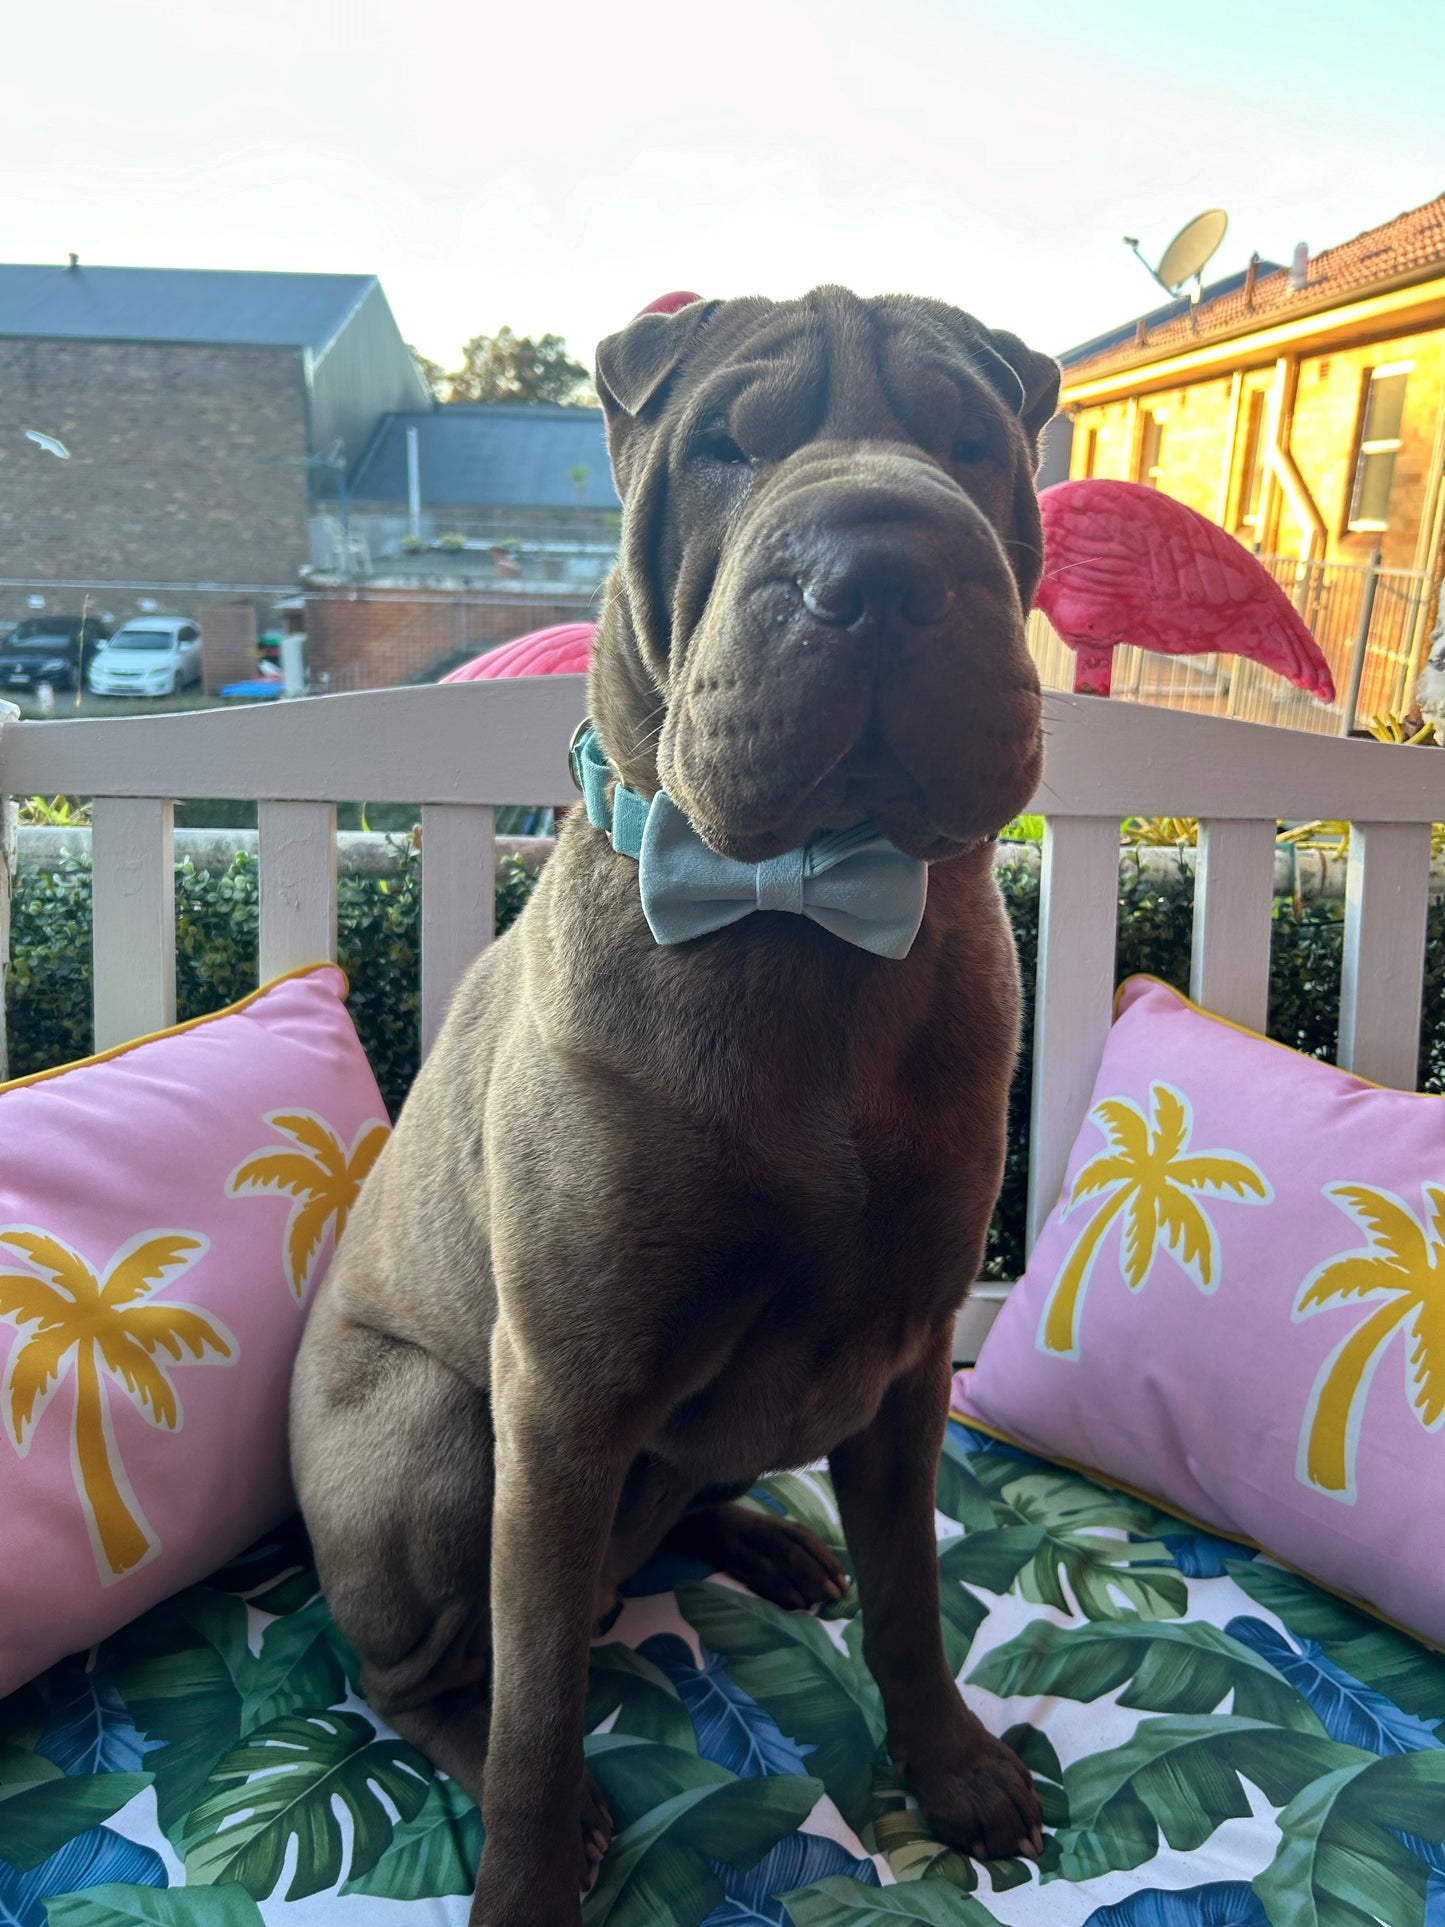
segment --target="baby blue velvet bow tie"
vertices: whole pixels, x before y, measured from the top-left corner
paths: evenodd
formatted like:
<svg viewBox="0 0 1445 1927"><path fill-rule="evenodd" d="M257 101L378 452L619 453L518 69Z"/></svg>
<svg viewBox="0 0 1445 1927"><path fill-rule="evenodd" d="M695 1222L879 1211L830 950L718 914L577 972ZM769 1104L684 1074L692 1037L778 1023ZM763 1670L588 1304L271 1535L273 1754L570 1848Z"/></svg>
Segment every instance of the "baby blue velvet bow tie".
<svg viewBox="0 0 1445 1927"><path fill-rule="evenodd" d="M609 804L607 786L613 775L596 731L585 723L574 738L571 753L572 770L592 825L610 833L614 849L638 860L641 900L647 922L658 944L678 944L727 926L758 910L803 914L837 937L879 956L900 959L907 955L923 919L928 883L928 865L899 851L869 822L819 835L807 844L760 863L741 862L711 851L664 790L649 801L616 782Z"/></svg>

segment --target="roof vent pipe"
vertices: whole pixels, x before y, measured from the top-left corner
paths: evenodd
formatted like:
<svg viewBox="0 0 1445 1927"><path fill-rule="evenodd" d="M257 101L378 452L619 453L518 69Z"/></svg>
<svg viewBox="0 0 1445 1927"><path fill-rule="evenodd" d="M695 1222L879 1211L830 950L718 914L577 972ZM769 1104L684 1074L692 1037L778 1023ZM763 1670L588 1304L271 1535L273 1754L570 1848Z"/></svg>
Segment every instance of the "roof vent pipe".
<svg viewBox="0 0 1445 1927"><path fill-rule="evenodd" d="M1291 291L1302 291L1308 286L1309 252L1308 245L1302 241L1295 247L1290 272L1289 284Z"/></svg>

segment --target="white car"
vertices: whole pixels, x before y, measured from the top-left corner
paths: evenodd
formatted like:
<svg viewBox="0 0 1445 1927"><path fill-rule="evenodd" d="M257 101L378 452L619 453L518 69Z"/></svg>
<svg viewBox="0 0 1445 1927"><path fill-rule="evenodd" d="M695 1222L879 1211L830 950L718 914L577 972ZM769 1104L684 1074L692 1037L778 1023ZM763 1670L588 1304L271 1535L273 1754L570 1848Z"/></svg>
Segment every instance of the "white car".
<svg viewBox="0 0 1445 1927"><path fill-rule="evenodd" d="M202 681L202 639L196 623L177 617L150 616L136 618L121 626L91 662L87 682L92 693L106 695L163 696Z"/></svg>

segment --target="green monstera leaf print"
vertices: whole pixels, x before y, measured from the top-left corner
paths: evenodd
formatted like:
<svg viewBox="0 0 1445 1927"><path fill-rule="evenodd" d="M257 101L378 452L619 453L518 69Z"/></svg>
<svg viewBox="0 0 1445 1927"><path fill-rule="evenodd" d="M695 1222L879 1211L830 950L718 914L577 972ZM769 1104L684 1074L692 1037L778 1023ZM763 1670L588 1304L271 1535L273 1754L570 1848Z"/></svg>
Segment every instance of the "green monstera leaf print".
<svg viewBox="0 0 1445 1927"><path fill-rule="evenodd" d="M589 1733L611 1718L611 1733L634 1736L697 1752L694 1725L672 1682L659 1667L626 1645L614 1642L591 1649L585 1724Z"/></svg>
<svg viewBox="0 0 1445 1927"><path fill-rule="evenodd" d="M1186 1609L1189 1589L1160 1541L1127 1536L1155 1530L1159 1516L1151 1506L1101 1489L1067 1473L1024 1469L1016 1461L979 1454L978 1478L993 1501L995 1526L970 1532L946 1546L940 1554L940 1579L976 1585L997 1594L1015 1589L1027 1600L1068 1613L1076 1609L1092 1621L1138 1616L1153 1619L1180 1617Z"/></svg>
<svg viewBox="0 0 1445 1927"><path fill-rule="evenodd" d="M1375 1927L1375 1922L1423 1921L1427 1888L1441 1873L1445 1850L1436 1845L1423 1856L1400 1836L1413 1835L1417 1843L1437 1842L1445 1831L1445 1748L1435 1748L1384 1757L1364 1755L1307 1785L1278 1816L1281 1844L1271 1866L1255 1879L1255 1891L1272 1920L1288 1921L1291 1927Z"/></svg>
<svg viewBox="0 0 1445 1927"><path fill-rule="evenodd" d="M397 1823L389 1843L369 1870L354 1874L340 1889L343 1896L358 1894L404 1901L472 1893L483 1846L483 1826L478 1808L454 1781L437 1778L429 1788L424 1803L412 1819Z"/></svg>
<svg viewBox="0 0 1445 1927"><path fill-rule="evenodd" d="M998 1927L997 1916L979 1901L946 1882L925 1879L883 1888L866 1887L846 1877L836 1876L780 1896L795 1927L894 1927L901 1921L925 1922L931 1927Z"/></svg>
<svg viewBox="0 0 1445 1927"><path fill-rule="evenodd" d="M209 1777L215 1790L190 1812L185 1835L187 1877L196 1883L237 1882L258 1899L268 1898L278 1883L291 1839L297 1842L297 1865L285 1898L293 1900L333 1887L345 1869L343 1835L332 1802L338 1799L352 1818L350 1877L362 1876L374 1867L392 1839L393 1821L377 1792L381 1790L403 1820L415 1819L425 1801L434 1774L420 1754L400 1740L379 1737L371 1723L353 1712L331 1711L282 1716L266 1724L217 1762Z"/></svg>
<svg viewBox="0 0 1445 1927"><path fill-rule="evenodd" d="M824 1627L809 1614L784 1611L750 1595L715 1584L682 1586L676 1595L679 1608L707 1646L724 1657L733 1682L769 1711L782 1734L802 1748L812 1748L807 1761L852 1827L862 1828L872 1816L872 1764L883 1743L884 1721L880 1695L859 1654L840 1652Z"/></svg>
<svg viewBox="0 0 1445 1927"><path fill-rule="evenodd" d="M709 1862L720 1861L737 1868L749 1868L801 1825L824 1792L819 1782L795 1775L742 1780L723 1772L722 1778L684 1788L646 1810L615 1838L583 1910L584 1927L697 1927L724 1898L724 1888Z"/></svg>
<svg viewBox="0 0 1445 1927"><path fill-rule="evenodd" d="M1282 1728L1266 1721L1214 1713L1206 1715L1172 1715L1143 1721L1125 1744L1074 1760L1063 1774L1071 1821L1059 1835L1062 1875L1076 1882L1142 1866L1160 1851L1161 1836L1176 1852L1196 1852L1226 1820L1247 1818L1252 1810L1242 1779L1248 1779L1274 1806L1284 1806L1316 1778L1369 1757L1320 1734Z"/></svg>
<svg viewBox="0 0 1445 1927"><path fill-rule="evenodd" d="M1300 1575L1262 1563L1236 1561L1228 1567L1231 1580L1257 1604L1278 1616L1298 1638L1313 1640L1333 1662L1367 1686L1384 1695L1404 1713L1434 1725L1445 1721L1445 1666L1439 1653L1319 1588Z"/></svg>
<svg viewBox="0 0 1445 1927"><path fill-rule="evenodd" d="M106 1883L46 1901L48 1927L263 1927L263 1917L254 1899L240 1886L229 1884L216 1887L157 1887L120 1883Z"/></svg>
<svg viewBox="0 0 1445 1927"><path fill-rule="evenodd" d="M969 1676L970 1682L1002 1696L1051 1696L1091 1703L1123 1686L1116 1702L1122 1707L1171 1714L1214 1713L1231 1693L1233 1712L1305 1733L1323 1734L1324 1728L1301 1694L1262 1658L1215 1626L1201 1620L1182 1623L1122 1619L1069 1627L1035 1620L990 1653Z"/></svg>

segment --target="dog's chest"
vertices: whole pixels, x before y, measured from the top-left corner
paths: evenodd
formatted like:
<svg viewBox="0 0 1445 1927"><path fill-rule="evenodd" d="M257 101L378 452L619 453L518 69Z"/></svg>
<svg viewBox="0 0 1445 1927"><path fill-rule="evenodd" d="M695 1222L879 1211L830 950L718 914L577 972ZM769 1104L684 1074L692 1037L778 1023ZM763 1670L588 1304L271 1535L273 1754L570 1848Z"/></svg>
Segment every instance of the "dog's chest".
<svg viewBox="0 0 1445 1927"><path fill-rule="evenodd" d="M709 1384L674 1409L656 1442L658 1450L711 1484L753 1478L767 1470L817 1459L870 1420L891 1383L916 1363L968 1283L956 1200L943 1190L869 1197L866 1186L861 1196L828 1212L811 1199L792 1210L779 1203L771 1215L770 1248L753 1243L737 1252L737 1274L720 1281L719 1299L748 1294L753 1310Z"/></svg>

